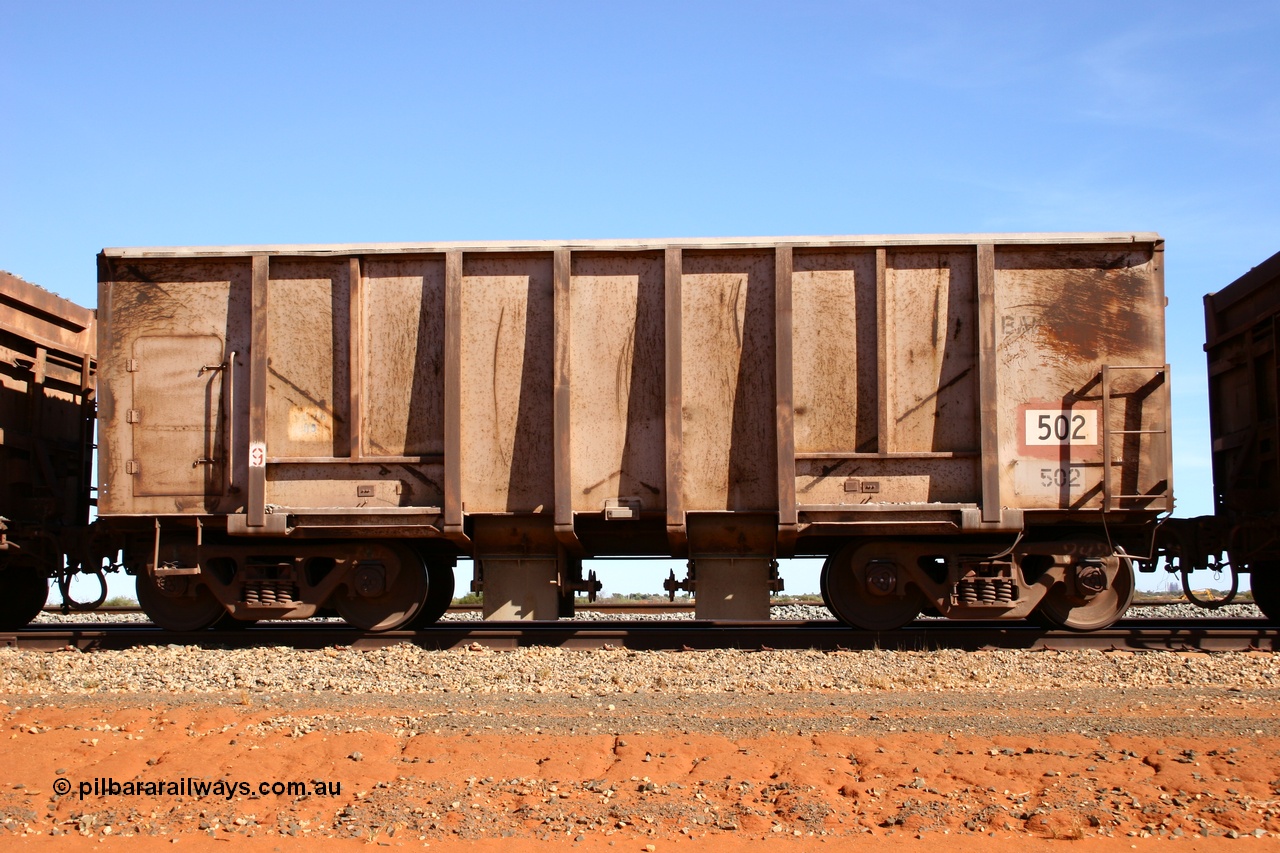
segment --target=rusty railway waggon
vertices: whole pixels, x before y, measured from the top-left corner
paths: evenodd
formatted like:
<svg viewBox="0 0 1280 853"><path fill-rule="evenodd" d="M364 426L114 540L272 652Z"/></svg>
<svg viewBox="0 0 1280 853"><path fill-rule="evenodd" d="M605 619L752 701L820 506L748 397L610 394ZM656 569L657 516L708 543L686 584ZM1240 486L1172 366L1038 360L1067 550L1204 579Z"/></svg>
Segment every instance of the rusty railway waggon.
<svg viewBox="0 0 1280 853"><path fill-rule="evenodd" d="M1280 254L1276 254L1221 290L1205 296L1206 341L1215 515L1196 519L1171 519L1160 526L1160 549L1171 570L1182 570L1186 594L1195 597L1186 582L1190 571L1209 568L1231 571L1231 596L1236 592L1239 574L1249 573L1255 603L1274 622L1280 622L1280 408L1280 362L1277 358L1277 340L1280 336Z"/></svg>
<svg viewBox="0 0 1280 853"><path fill-rule="evenodd" d="M8 273L0 271L0 630L15 630L30 621L46 602L51 577L65 581L77 568L99 571L90 555L89 516L91 499L96 333L94 313Z"/></svg>
<svg viewBox="0 0 1280 853"><path fill-rule="evenodd" d="M766 619L779 556L821 556L823 596L839 619L867 629L890 629L927 610L955 618L1027 618L1085 631L1108 625L1130 604L1135 556L1150 556L1157 517L1171 509L1169 373L1165 361L1162 239L1147 232L107 249L99 256L99 514L120 542L146 612L163 627L194 630L224 619L301 618L332 609L363 629L382 630L434 621L452 597L455 560L469 556L487 619L552 619L571 611L576 593L596 588L589 558L620 556L686 557L689 573L667 587L693 591L699 618Z"/></svg>

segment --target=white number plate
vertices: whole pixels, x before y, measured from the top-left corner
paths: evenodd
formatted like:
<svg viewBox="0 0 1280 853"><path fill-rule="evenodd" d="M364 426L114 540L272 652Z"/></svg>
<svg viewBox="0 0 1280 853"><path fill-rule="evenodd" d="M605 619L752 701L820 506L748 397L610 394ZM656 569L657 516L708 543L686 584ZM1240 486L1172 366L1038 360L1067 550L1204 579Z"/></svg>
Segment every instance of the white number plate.
<svg viewBox="0 0 1280 853"><path fill-rule="evenodd" d="M1027 446L1047 446L1070 445L1093 446L1098 445L1097 411L1092 409L1070 410L1052 410L1028 409L1025 413L1025 441Z"/></svg>

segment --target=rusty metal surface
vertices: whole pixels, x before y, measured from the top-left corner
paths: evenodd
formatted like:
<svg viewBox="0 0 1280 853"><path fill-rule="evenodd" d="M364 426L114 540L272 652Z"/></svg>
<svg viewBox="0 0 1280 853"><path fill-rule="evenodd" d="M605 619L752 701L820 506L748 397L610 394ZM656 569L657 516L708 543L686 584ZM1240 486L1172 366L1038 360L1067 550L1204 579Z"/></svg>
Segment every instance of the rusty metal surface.
<svg viewBox="0 0 1280 853"><path fill-rule="evenodd" d="M776 237L696 237L690 238L502 241L456 241L380 243L248 245L161 247L116 247L103 249L104 258L185 257L242 257L255 254L297 256L335 256L448 252L453 251L509 253L514 252L549 252L556 248L608 251L660 251L670 247L681 249L770 249L783 240ZM1080 245L1149 243L1162 239L1154 232L1028 232L1008 233L853 235L813 235L786 237L784 242L797 247L857 247L974 245L985 242L1013 246Z"/></svg>
<svg viewBox="0 0 1280 853"><path fill-rule="evenodd" d="M629 498L639 500L641 512L660 511L666 506L664 394L663 374L664 342L663 260L660 255L635 255L588 254L574 258L571 286L571 391L572 500L574 511L600 512L608 499Z"/></svg>
<svg viewBox="0 0 1280 853"><path fill-rule="evenodd" d="M1280 559L1280 545L1275 538L1280 516L1280 342L1280 252L1218 292L1205 296L1207 351L1209 366L1209 402L1216 512L1223 523L1235 528L1231 535L1232 561L1259 563Z"/></svg>
<svg viewBox="0 0 1280 853"><path fill-rule="evenodd" d="M1168 380L1155 381L1164 364L1163 248L1159 244L1117 248L1066 247L1038 250L1016 248L998 249L995 258L996 367L999 403L998 420L1002 489L1015 505L1029 509L1102 507L1103 497L1103 451L1109 430L1114 433L1113 457L1115 486L1126 494L1153 493L1152 500L1126 500L1124 507L1165 510L1173 508L1167 487L1170 479ZM1036 425L1043 416L1055 430L1060 417L1086 437L1083 442L1035 441L1043 433ZM1149 370L1126 370L1117 374L1109 420L1104 421L1101 377L1104 366L1154 368Z"/></svg>
<svg viewBox="0 0 1280 853"><path fill-rule="evenodd" d="M543 256L488 256L464 257L460 324L462 329L460 418L462 425L462 499L469 512L548 512L554 504L552 417L553 344L553 297L551 257Z"/></svg>
<svg viewBox="0 0 1280 853"><path fill-rule="evenodd" d="M875 257L872 251L837 252L810 250L794 253L793 275L795 420L795 440L797 453L842 455L877 451L877 355Z"/></svg>
<svg viewBox="0 0 1280 853"><path fill-rule="evenodd" d="M244 440L248 433L250 263L246 260L206 259L161 260L141 259L100 264L99 303L100 308L99 347L110 356L102 360L99 382L99 514L122 513L229 512L244 508L245 450L236 453L236 468L227 471L229 430ZM232 383L242 392L244 406L229 413L226 397ZM239 357L225 369L235 377L200 369L227 361L234 350ZM221 460L213 466L196 462L201 457Z"/></svg>
<svg viewBox="0 0 1280 853"><path fill-rule="evenodd" d="M977 290L974 252L962 250L942 251L901 250L889 252L887 270L889 350L889 387L882 390L889 398L892 433L883 444L882 452L938 452L975 451L979 449L977 413Z"/></svg>
<svg viewBox="0 0 1280 853"><path fill-rule="evenodd" d="M1264 318L1280 312L1280 258L1279 252L1253 268L1247 273L1220 290L1205 297L1207 341L1205 347L1210 348Z"/></svg>
<svg viewBox="0 0 1280 853"><path fill-rule="evenodd" d="M31 558L55 559L50 549L35 545L30 537L54 533L63 526L88 524L92 403L96 374L96 322L94 313L7 272L0 272L0 515L10 520L7 533L11 555L24 548Z"/></svg>
<svg viewBox="0 0 1280 853"><path fill-rule="evenodd" d="M685 252L683 262L682 301L682 376L683 490L686 511L761 510L777 507L775 440L773 255L769 254Z"/></svg>
<svg viewBox="0 0 1280 853"><path fill-rule="evenodd" d="M1169 508L1168 379L1164 372L1162 242L1153 234L983 235L248 247L105 250L102 256L103 347L112 354L102 415L104 515L215 515L250 510L255 478L262 478L261 511L335 507L350 512L439 507L445 534L467 552L474 518L511 515L513 529L540 532L554 521L558 541L574 548L583 518L590 518L592 553L684 554L689 515L753 512L794 521L790 541L876 530L1017 529L1025 512L1123 512L1139 522ZM202 463L203 493L161 496L136 487L138 425L127 420L137 379L123 367L145 337L217 336L225 355L235 350L234 397L217 381L202 376L205 405L187 424L211 459L232 459L229 477ZM1056 420L1078 415L1088 422L1076 440L1052 435ZM262 310L254 312L250 285L255 264L264 268ZM254 407L253 369L262 370L261 411ZM1050 441L1034 440L1041 414L1049 419ZM250 461L260 441L261 466Z"/></svg>
<svg viewBox="0 0 1280 853"><path fill-rule="evenodd" d="M89 355L92 359L96 354L96 320L93 312L8 272L0 271L0 328L39 345L71 355Z"/></svg>
<svg viewBox="0 0 1280 853"><path fill-rule="evenodd" d="M444 260L437 255L402 259L377 257L363 263L362 302L360 306L362 360L358 385L362 404L360 422L362 439L361 452L368 457L432 457L421 461L396 463L392 475L402 486L398 505L440 504L443 500L444 394Z"/></svg>
<svg viewBox="0 0 1280 853"><path fill-rule="evenodd" d="M267 368L266 441L269 457L283 460L313 457L349 457L352 421L349 346L351 332L349 266L344 259L327 260L317 259L294 260L274 259L270 264L268 316L271 344Z"/></svg>
<svg viewBox="0 0 1280 853"><path fill-rule="evenodd" d="M134 339L133 356L139 367L133 371L132 403L126 418L132 425L134 470L132 479L134 496L219 496L224 492L225 438L223 434L223 372L215 368L227 358L222 339L214 335L149 335Z"/></svg>

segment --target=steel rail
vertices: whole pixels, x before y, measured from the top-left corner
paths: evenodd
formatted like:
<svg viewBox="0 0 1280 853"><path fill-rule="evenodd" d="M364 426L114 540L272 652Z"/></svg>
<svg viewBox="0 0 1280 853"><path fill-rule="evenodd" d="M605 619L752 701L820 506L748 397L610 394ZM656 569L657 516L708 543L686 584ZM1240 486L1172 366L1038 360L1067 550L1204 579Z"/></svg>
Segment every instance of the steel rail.
<svg viewBox="0 0 1280 853"><path fill-rule="evenodd" d="M674 602L641 600L624 602L598 602L578 606L579 610L615 614L691 613L695 610L692 602ZM116 614L137 614L143 612L139 605L105 606L83 611L69 608L66 614L85 613ZM1166 598L1134 600L1130 608L1138 608L1192 604L1184 598L1171 597ZM448 608L448 613L478 613L483 608L478 604L451 604ZM801 601L773 600L770 607L803 606L822 606L821 601ZM54 614L63 614L62 605L45 605L43 612ZM1234 604L1252 604L1251 600L1237 600Z"/></svg>
<svg viewBox="0 0 1280 853"><path fill-rule="evenodd" d="M1032 650L1221 651L1280 650L1280 630L1263 620L1196 619L1182 620L1145 619L1123 621L1106 630L1083 634L1039 628L1026 623L921 621L891 632L856 631L833 621L777 622L553 622L545 623L445 622L420 631L364 632L331 623L298 625L276 623L229 631L171 632L141 623L106 625L100 623L35 625L17 633L0 633L0 647L36 650L120 650L139 646L184 645L212 648L284 647L304 650L334 647L374 649L406 642L430 649L453 649L474 646L498 650L542 646L584 650L609 649L688 651L718 649L773 650L787 649L932 651L945 648L965 650L1016 649Z"/></svg>

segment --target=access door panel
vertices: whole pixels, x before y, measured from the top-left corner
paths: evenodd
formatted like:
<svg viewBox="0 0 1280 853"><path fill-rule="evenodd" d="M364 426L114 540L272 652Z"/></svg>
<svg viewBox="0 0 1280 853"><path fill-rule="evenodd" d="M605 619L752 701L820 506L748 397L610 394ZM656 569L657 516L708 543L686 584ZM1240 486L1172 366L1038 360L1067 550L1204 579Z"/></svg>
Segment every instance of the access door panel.
<svg viewBox="0 0 1280 853"><path fill-rule="evenodd" d="M223 494L225 456L221 439L223 416L223 341L218 336L160 336L139 338L134 342L133 407L128 414L133 436L133 492L135 496L190 496Z"/></svg>

